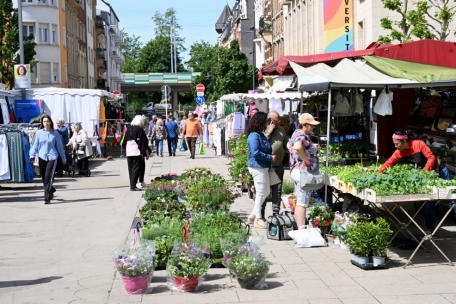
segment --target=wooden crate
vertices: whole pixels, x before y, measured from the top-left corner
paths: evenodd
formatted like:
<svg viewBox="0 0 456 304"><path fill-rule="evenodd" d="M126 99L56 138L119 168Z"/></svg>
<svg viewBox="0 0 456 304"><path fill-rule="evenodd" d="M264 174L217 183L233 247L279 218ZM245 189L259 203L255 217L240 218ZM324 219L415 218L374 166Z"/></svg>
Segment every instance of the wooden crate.
<svg viewBox="0 0 456 304"><path fill-rule="evenodd" d="M359 199L364 199L364 190L360 190L356 189L356 188L353 183L347 183L347 193L349 193L356 197L361 198Z"/></svg>
<svg viewBox="0 0 456 304"><path fill-rule="evenodd" d="M337 176L330 176L329 179L329 185L335 188L337 188L337 183L338 179Z"/></svg>
<svg viewBox="0 0 456 304"><path fill-rule="evenodd" d="M345 183L346 182L340 181L342 180L337 180L337 189L342 192L345 193L347 193L347 187Z"/></svg>
<svg viewBox="0 0 456 304"><path fill-rule="evenodd" d="M382 196L378 196L374 190L367 188L364 190L365 200L376 203L391 202L422 201L435 200L439 198L439 194L437 188L433 187L430 189L430 193L424 194L416 194L400 195Z"/></svg>

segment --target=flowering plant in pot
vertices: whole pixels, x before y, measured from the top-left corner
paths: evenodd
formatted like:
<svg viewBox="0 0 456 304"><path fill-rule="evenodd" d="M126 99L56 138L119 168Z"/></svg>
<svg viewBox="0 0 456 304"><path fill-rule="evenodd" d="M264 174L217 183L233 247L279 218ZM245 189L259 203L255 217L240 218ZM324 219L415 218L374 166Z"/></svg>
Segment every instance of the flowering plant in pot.
<svg viewBox="0 0 456 304"><path fill-rule="evenodd" d="M237 278L238 282L242 288L249 289L261 289L266 288L265 278L269 270L268 262L265 259L258 251L258 247L253 242L249 242L237 247L234 246L231 251L231 255L223 258L222 261Z"/></svg>
<svg viewBox="0 0 456 304"><path fill-rule="evenodd" d="M321 232L328 235L331 229L332 222L334 219L334 213L331 209L322 207L320 206L314 206L310 212L309 217L313 226L317 228L320 228Z"/></svg>
<svg viewBox="0 0 456 304"><path fill-rule="evenodd" d="M155 250L154 243L149 241L144 241L140 243L140 239L135 235L135 239L132 245L121 245L115 248L112 252L112 259L117 269L122 276L125 288L129 294L140 294L145 293L151 280L155 265Z"/></svg>
<svg viewBox="0 0 456 304"><path fill-rule="evenodd" d="M183 228L184 232L184 240L181 246L176 242L174 247L168 259L167 267L168 279L168 285L171 290L184 291L192 291L197 289L202 281L201 276L205 274L210 267L214 259L213 255L209 253L209 248L200 244L190 241L186 239L187 230Z"/></svg>

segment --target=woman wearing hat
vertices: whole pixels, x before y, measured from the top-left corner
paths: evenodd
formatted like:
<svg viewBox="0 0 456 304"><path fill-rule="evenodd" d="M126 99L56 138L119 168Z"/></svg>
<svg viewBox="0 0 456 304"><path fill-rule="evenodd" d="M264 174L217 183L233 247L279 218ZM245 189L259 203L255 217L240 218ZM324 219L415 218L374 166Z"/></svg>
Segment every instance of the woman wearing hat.
<svg viewBox="0 0 456 304"><path fill-rule="evenodd" d="M392 137L396 150L393 154L379 169L379 173L383 173L388 168L393 166L398 163L403 164L413 164L427 171L437 170L439 173L439 177L446 180L450 180L450 175L448 169L444 163L438 163L435 156L427 145L422 140L416 139L416 135L411 131L398 130L394 133ZM436 225L435 218L435 201L429 201L424 205L425 223L428 233L431 234L434 230Z"/></svg>
<svg viewBox="0 0 456 304"><path fill-rule="evenodd" d="M308 113L303 113L298 120L299 122L298 129L295 130L290 139L287 146L290 152L290 169L291 177L295 184L295 193L297 200L295 211L295 216L297 227L300 227L306 225L306 209L309 204L311 196L311 191L302 190L300 186L300 168L308 169L309 168L314 169L318 164L317 147L311 140L309 136L320 122L316 121L312 115Z"/></svg>
<svg viewBox="0 0 456 304"><path fill-rule="evenodd" d="M78 163L79 175L85 175L89 176L89 158L93 153L91 145L86 132L82 128L81 123L74 123L74 132L72 137L70 140L68 145L71 145L76 152L78 159Z"/></svg>

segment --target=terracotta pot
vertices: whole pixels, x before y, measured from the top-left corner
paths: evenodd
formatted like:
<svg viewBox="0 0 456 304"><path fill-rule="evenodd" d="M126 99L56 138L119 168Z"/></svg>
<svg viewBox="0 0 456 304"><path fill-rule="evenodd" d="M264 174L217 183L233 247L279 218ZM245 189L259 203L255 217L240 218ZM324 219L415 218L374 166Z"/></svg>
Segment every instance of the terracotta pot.
<svg viewBox="0 0 456 304"><path fill-rule="evenodd" d="M147 275L135 277L131 277L122 275L123 283L124 281L124 286L128 294L143 294L147 290L150 280L150 276L148 273Z"/></svg>
<svg viewBox="0 0 456 304"><path fill-rule="evenodd" d="M194 291L198 285L199 279L199 275L191 278L185 279L184 277L180 277L178 276L174 277L174 283L176 287L177 288L181 291L186 292L190 291Z"/></svg>

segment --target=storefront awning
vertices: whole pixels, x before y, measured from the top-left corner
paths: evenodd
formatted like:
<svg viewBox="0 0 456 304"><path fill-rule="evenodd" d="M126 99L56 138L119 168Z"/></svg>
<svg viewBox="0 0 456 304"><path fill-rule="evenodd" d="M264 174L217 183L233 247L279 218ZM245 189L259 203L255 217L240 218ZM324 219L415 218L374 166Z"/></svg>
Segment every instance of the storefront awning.
<svg viewBox="0 0 456 304"><path fill-rule="evenodd" d="M452 68L438 66L418 63L375 56L365 56L364 59L372 66L378 70L392 77L400 78L404 78L420 82L427 82L456 79L456 69Z"/></svg>

